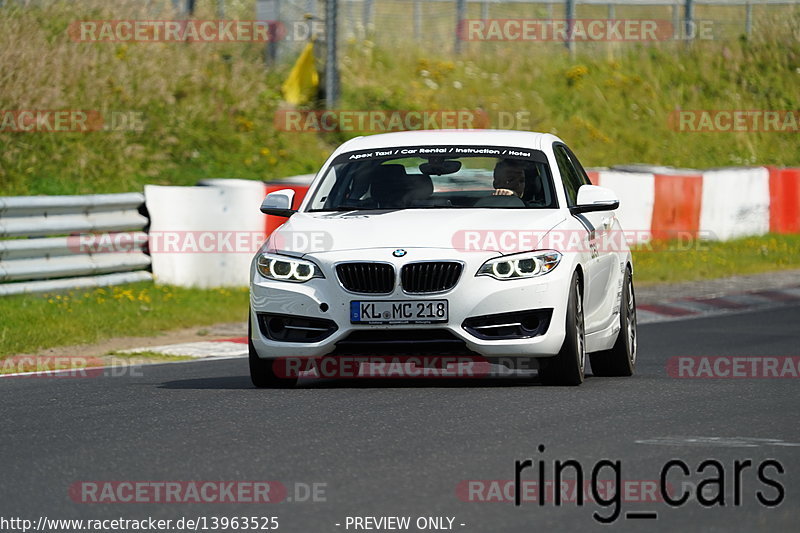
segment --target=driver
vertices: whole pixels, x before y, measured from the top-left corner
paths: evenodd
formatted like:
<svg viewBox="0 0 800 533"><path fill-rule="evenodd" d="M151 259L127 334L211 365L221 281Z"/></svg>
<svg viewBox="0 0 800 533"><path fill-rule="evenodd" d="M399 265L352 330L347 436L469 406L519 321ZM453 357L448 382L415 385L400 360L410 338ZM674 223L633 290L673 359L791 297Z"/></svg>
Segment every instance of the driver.
<svg viewBox="0 0 800 533"><path fill-rule="evenodd" d="M493 172L493 187L496 187L492 195L505 196L515 195L521 198L524 194L526 181L525 178L525 167L524 163L517 161L504 159L499 161L496 165Z"/></svg>

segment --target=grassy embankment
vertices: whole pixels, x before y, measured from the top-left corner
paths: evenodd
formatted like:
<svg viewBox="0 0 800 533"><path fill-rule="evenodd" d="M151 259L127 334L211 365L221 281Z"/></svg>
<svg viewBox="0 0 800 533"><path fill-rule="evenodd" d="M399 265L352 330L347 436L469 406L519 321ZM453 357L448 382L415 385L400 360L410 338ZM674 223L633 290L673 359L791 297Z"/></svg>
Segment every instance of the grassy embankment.
<svg viewBox="0 0 800 533"><path fill-rule="evenodd" d="M800 11L789 11L763 11L750 38L730 37L685 47L677 43L580 45L574 59L559 44L469 42L459 57L450 53L451 18L428 18L444 27L424 27L423 36L447 41L448 46L415 46L405 37L402 53L384 43L377 31L374 41L353 39L342 49L342 110L485 110L497 126L500 112L519 113L518 127L556 133L572 145L587 167L637 162L701 168L746 164L800 165L796 133L682 133L669 128L669 114L677 109L797 110L800 79ZM0 22L0 62L6 75L0 76L0 109L74 109L143 113L144 129L140 132L40 133L0 133L0 195L88 193L140 190L144 184L194 184L198 178L219 177L266 179L314 171L337 143L359 132L328 134L282 132L274 127L275 112L282 106L279 88L289 69L287 62L266 70L261 61L262 45L250 43L81 43L72 41L66 31L72 20L120 19L128 15L103 2L65 2L49 9L5 7ZM669 13L639 10L622 16L669 18ZM213 18L213 2L199 2L198 18ZM240 18L253 17L247 10Z"/></svg>
<svg viewBox="0 0 800 533"><path fill-rule="evenodd" d="M67 3L49 9L5 7L0 22L0 109L71 109L142 112L146 122L142 132L42 133L0 133L0 195L94 193L140 190L145 183L189 185L204 177L266 179L313 171L338 143L358 132L326 134L280 132L274 126L275 111L282 107L279 88L288 71L288 64L264 70L259 44L91 44L71 42L65 28L75 19L121 19L125 15L110 10L106 2ZM573 59L558 45L470 43L461 56L405 44L402 53L372 41L353 41L342 49L342 109L424 110L483 109L494 118L499 111L523 113L529 129L555 132L572 145L588 167L637 162L702 168L744 164L800 165L796 133L679 133L668 126L669 113L677 109L797 109L800 78L800 15L760 19L751 37L699 43L687 48L673 43L643 46L631 44L580 48ZM206 291L142 285L59 295L0 298L0 356L127 335L147 335L170 329L245 319L247 300L245 291ZM636 253L638 283L672 281L800 267L799 237L768 236L709 246L706 250ZM213 18L211 3L200 2L199 18Z"/></svg>
<svg viewBox="0 0 800 533"><path fill-rule="evenodd" d="M163 331L228 322L241 322L247 319L248 294L246 289L223 289L203 290L161 286L155 287L149 282L58 294L0 297L0 357L31 352L52 347L96 343L107 339L124 336L148 337Z"/></svg>

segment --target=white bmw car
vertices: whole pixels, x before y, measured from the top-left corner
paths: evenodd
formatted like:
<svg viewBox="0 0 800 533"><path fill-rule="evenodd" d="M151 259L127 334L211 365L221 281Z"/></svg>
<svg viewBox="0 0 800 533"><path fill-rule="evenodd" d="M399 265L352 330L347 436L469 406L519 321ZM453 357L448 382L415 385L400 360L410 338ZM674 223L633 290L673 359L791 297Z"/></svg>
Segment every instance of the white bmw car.
<svg viewBox="0 0 800 533"><path fill-rule="evenodd" d="M462 354L517 368L536 368L546 384L578 385L584 381L587 352L594 376L631 376L638 351L631 255L615 215L620 203L612 191L592 184L577 158L559 138L549 134L509 131L437 131L390 133L356 138L341 145L321 168L301 204L293 209L294 193L288 189L268 194L261 211L288 219L267 241L252 262L250 309L250 369L253 383L259 387L292 387L298 378L276 370L275 361L285 358L321 358L370 353L424 354L430 356Z"/></svg>

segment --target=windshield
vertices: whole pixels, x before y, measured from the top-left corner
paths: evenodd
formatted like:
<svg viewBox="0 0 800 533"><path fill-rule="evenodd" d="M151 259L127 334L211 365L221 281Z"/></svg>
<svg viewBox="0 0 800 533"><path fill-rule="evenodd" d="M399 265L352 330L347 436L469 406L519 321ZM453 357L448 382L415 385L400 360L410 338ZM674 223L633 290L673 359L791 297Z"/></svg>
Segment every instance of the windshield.
<svg viewBox="0 0 800 533"><path fill-rule="evenodd" d="M551 175L545 154L537 150L503 147L418 146L414 147L396 147L345 153L337 157L325 174L308 207L308 211L327 211L444 208L497 208L540 209L557 207Z"/></svg>

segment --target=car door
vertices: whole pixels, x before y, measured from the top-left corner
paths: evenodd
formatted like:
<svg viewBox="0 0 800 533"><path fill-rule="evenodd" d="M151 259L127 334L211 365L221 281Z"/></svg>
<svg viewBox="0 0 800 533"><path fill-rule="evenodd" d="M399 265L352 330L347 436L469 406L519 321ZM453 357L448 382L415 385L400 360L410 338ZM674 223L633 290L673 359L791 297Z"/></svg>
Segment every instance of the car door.
<svg viewBox="0 0 800 533"><path fill-rule="evenodd" d="M614 297L616 293L612 288L613 278L616 271L616 255L607 241L607 233L613 226L614 212L590 212L573 216L580 222L586 233L582 243L582 249L586 251L588 258L585 264L584 289L584 315L586 332L590 333L604 329L614 322L615 316L612 311L615 305ZM561 143L555 143L553 148L565 190L568 206L576 206L578 190L582 185L591 184L587 174L578 160L568 147Z"/></svg>

